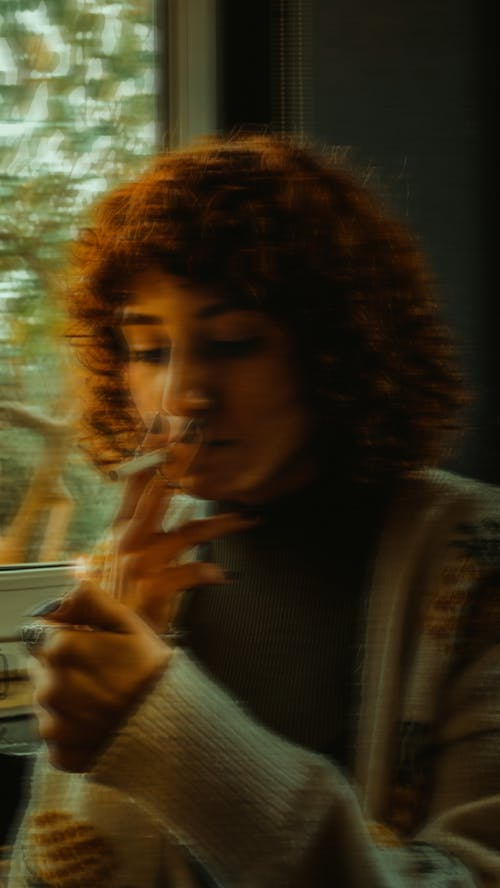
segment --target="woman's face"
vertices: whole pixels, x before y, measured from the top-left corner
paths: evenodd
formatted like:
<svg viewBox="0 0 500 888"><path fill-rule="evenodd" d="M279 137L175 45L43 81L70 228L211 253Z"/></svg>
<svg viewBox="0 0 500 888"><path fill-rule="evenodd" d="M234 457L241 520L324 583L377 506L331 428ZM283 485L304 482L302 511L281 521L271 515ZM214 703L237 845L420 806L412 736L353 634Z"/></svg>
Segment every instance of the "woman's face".
<svg viewBox="0 0 500 888"><path fill-rule="evenodd" d="M158 410L162 409L177 421L195 417L203 419L203 441L182 484L194 496L252 504L262 503L301 486L315 475L312 453L312 416L303 398L303 386L291 333L263 312L234 307L213 289L152 269L137 277L123 316L123 331L128 347L128 380L132 398L147 427Z"/></svg>

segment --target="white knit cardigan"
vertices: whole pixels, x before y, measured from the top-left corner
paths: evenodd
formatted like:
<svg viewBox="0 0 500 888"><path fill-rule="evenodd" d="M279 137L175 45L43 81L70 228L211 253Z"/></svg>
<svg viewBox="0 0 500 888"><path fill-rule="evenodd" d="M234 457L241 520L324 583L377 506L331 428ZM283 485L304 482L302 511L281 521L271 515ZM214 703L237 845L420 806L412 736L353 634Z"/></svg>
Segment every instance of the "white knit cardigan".
<svg viewBox="0 0 500 888"><path fill-rule="evenodd" d="M258 724L181 650L176 651L165 673L104 750L89 775L70 775L49 767L42 752L33 777L31 798L18 832L9 887L50 886L61 888L183 888L198 884L191 865L194 860L214 884L234 888L276 888L282 886L365 888L500 886L500 502L497 489L443 472L420 472L403 484L391 507L367 578L368 604L362 659L361 698L352 777L323 757L295 745ZM170 526L198 513L203 505L181 497L169 515Z"/></svg>

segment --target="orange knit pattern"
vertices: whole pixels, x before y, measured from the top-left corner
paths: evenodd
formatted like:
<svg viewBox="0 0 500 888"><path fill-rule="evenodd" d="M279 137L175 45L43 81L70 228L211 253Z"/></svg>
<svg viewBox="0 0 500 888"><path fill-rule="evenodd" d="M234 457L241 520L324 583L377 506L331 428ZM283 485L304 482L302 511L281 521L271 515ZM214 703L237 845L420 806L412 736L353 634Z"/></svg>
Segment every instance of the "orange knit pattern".
<svg viewBox="0 0 500 888"><path fill-rule="evenodd" d="M29 872L45 885L52 888L109 888L115 866L113 852L106 840L88 823L76 820L66 811L49 810L30 818L27 827L25 841L25 859Z"/></svg>
<svg viewBox="0 0 500 888"><path fill-rule="evenodd" d="M402 846L403 843L401 839L395 831L385 824L377 821L368 821L367 825L370 836L375 844L379 846L386 847Z"/></svg>

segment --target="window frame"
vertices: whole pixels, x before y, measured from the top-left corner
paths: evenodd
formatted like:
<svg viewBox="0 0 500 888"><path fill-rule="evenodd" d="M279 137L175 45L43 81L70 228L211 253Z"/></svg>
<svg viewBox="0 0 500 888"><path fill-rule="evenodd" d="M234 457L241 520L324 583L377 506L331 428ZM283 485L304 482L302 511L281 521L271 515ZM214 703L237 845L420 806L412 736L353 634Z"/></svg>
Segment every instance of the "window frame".
<svg viewBox="0 0 500 888"><path fill-rule="evenodd" d="M181 148L201 136L216 131L219 124L218 91L218 28L220 21L220 9L218 0L156 0L156 20L159 43L158 50L159 65L158 104L159 146L171 149Z"/></svg>

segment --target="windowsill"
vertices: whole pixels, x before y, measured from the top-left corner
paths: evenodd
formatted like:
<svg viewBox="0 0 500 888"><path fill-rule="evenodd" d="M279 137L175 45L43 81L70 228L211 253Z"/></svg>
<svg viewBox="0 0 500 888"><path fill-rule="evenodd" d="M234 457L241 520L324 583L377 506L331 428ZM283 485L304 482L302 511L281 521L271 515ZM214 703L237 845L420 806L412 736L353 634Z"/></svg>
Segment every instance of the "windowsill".
<svg viewBox="0 0 500 888"><path fill-rule="evenodd" d="M17 676L26 677L26 669L28 654L24 644L20 640L20 627L30 621L30 612L44 601L61 597L75 586L75 577L74 564L70 562L53 564L43 563L8 565L0 565L0 653L2 661L0 667L3 671L5 664L11 681L18 681Z"/></svg>
<svg viewBox="0 0 500 888"><path fill-rule="evenodd" d="M24 715L32 714L32 688L30 680L24 675L12 676L11 675L6 697L0 699L0 719L14 717Z"/></svg>

